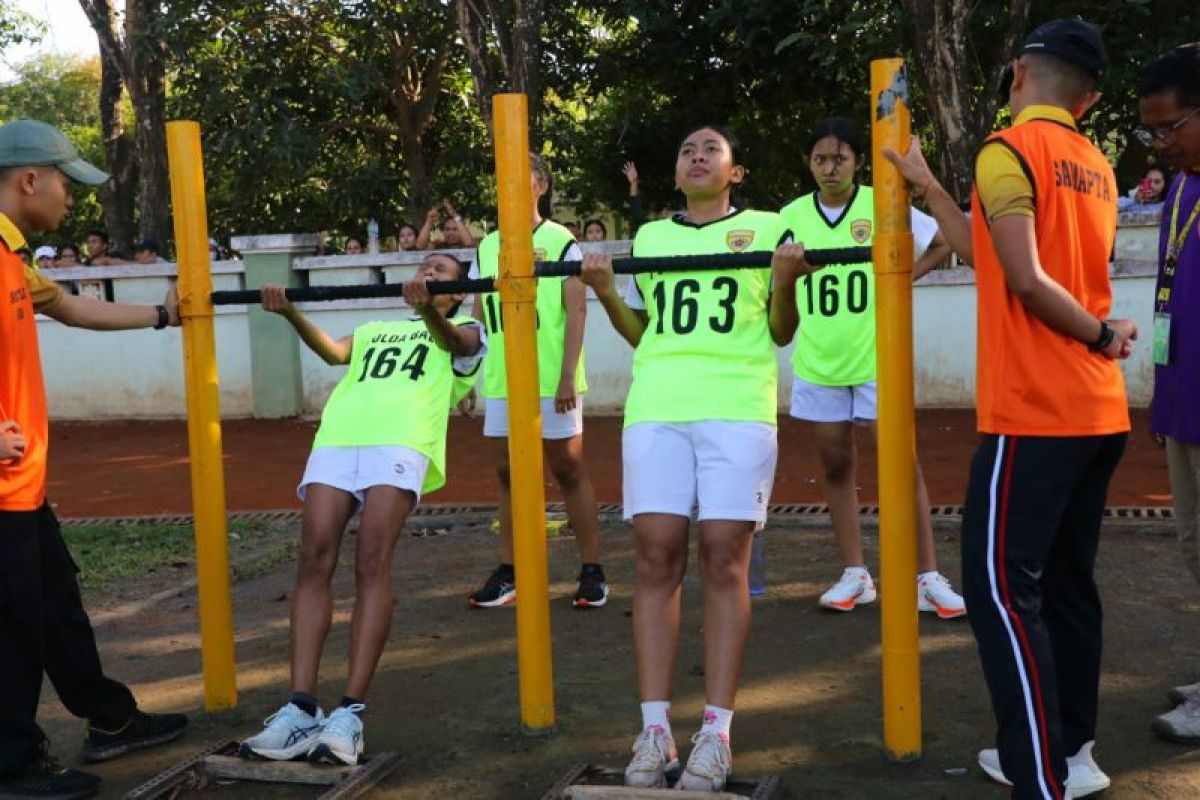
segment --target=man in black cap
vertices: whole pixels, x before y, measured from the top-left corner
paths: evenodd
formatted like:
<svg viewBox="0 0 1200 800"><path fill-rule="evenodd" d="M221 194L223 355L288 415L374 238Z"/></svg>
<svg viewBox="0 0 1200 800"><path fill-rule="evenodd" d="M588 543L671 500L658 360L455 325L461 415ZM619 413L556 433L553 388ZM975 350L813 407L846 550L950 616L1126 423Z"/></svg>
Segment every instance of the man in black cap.
<svg viewBox="0 0 1200 800"><path fill-rule="evenodd" d="M0 798L48 798L70 800L96 793L100 779L87 773L58 766L36 721L44 674L48 677L68 711L87 720L83 760L102 761L178 738L188 723L184 714L144 714L127 687L104 674L89 618L83 607L74 564L46 496L48 421L34 312L41 312L65 325L98 330L161 328L179 324L177 295L172 287L161 306L107 303L69 294L15 256L28 234L55 230L71 206L70 182L101 185L109 176L82 160L62 133L44 122L19 120L0 126Z"/></svg>
<svg viewBox="0 0 1200 800"><path fill-rule="evenodd" d="M1080 798L1109 787L1110 781L1093 760L1102 647L1102 613L1093 573L1108 485L1123 450L1130 425L1124 385L1117 361L1129 356L1137 331L1132 321L1107 318L1113 304L1107 264L1115 236L1118 194L1112 168L1101 153L1075 126L1095 103L1106 54L1098 28L1080 20L1054 20L1033 31L1004 80L1014 125L989 137L977 159L970 221L932 176L915 142L905 156L885 152L929 205L948 243L975 269L978 303L977 404L981 443L972 464L964 509L962 542L964 594L997 721L997 748L981 751L978 762L992 778L1013 786L1012 798Z"/></svg>

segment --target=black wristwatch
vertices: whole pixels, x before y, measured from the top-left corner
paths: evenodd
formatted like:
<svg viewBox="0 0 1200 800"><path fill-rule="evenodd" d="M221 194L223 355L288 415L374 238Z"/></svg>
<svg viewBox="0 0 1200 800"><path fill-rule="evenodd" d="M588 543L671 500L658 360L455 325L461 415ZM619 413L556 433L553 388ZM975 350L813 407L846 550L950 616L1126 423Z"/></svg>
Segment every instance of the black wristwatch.
<svg viewBox="0 0 1200 800"><path fill-rule="evenodd" d="M1100 321L1101 326L1100 333L1097 339L1088 346L1089 350L1096 352L1100 352L1106 349L1112 342L1115 336L1115 332L1104 320Z"/></svg>
<svg viewBox="0 0 1200 800"><path fill-rule="evenodd" d="M156 330L160 330L166 328L170 321L169 313L165 305L157 305L156 309L158 317L157 322L153 327Z"/></svg>

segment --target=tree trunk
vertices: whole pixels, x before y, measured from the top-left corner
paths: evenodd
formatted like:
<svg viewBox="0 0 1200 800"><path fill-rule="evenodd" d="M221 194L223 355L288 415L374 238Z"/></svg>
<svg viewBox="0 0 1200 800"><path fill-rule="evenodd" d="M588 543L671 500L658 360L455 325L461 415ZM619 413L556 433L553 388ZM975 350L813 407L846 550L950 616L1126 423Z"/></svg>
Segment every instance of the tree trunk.
<svg viewBox="0 0 1200 800"><path fill-rule="evenodd" d="M498 82L488 51L485 27L486 21L482 12L473 0L455 0L455 13L459 29L466 51L477 103L486 128L490 133L492 125L492 95L498 91Z"/></svg>
<svg viewBox="0 0 1200 800"><path fill-rule="evenodd" d="M138 211L138 231L141 238L154 238L164 247L170 238L171 226L165 140L165 101L162 45L153 26L157 20L155 0L126 0L124 37L118 34L115 14L110 0L78 0L97 37L102 57L102 88L101 111L116 126L120 127L119 104L121 84L131 97L136 119L131 155L127 137L113 133L106 127L104 134L111 169L114 175L114 189L107 197L102 193L110 239L128 254L132 246L132 222L127 227L122 221L133 219L125 204L135 204ZM128 172L123 165L128 161L135 162ZM133 192L135 179L137 187L135 202ZM124 155L118 150L122 146L127 147ZM130 233L121 232L126 226Z"/></svg>
<svg viewBox="0 0 1200 800"><path fill-rule="evenodd" d="M902 0L913 18L915 53L922 66L916 73L922 78L929 113L937 135L943 182L960 203L969 199L973 179L974 159L983 140L991 131L993 121L1002 101L995 91L1008 55L991 64L976 64L970 40L970 20L975 4L972 0ZM1001 53L1014 53L1016 40L1029 19L1030 0L1015 0L1011 3Z"/></svg>
<svg viewBox="0 0 1200 800"><path fill-rule="evenodd" d="M123 85L119 66L113 62L107 51L102 51L101 62L100 115L109 179L99 190L106 228L113 251L128 252L134 243L135 231L133 220L136 195L137 167L132 141L125 131L121 105Z"/></svg>
<svg viewBox="0 0 1200 800"><path fill-rule="evenodd" d="M544 16L544 0L514 0L510 22L504 5L496 0L486 0L486 6L480 7L480 0L455 0L456 17L461 37L465 45L474 88L483 119L490 131L492 118L492 95L506 87L512 91L527 94L531 145L540 138L537 134L541 103L540 59L541 55L541 27ZM493 46L503 74L497 74L489 44L488 30L492 32Z"/></svg>
<svg viewBox="0 0 1200 800"><path fill-rule="evenodd" d="M510 83L514 92L524 93L528 99L528 120L531 146L536 150L536 145L540 138L537 125L540 115L541 104L540 79L540 63L541 47L540 30L544 12L543 0L517 0L512 31L512 72Z"/></svg>
<svg viewBox="0 0 1200 800"><path fill-rule="evenodd" d="M152 0L127 0L125 41L131 67L128 88L136 116L136 147L139 166L139 233L142 239L153 239L163 247L172 238L169 177L166 152L164 71L161 41L154 33L156 3Z"/></svg>

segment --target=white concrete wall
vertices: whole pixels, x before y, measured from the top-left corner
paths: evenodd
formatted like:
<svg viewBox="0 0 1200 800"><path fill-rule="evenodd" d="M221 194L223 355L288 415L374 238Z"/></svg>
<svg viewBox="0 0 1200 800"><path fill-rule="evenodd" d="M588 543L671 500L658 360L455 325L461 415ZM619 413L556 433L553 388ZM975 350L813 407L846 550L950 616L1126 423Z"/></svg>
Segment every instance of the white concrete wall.
<svg viewBox="0 0 1200 800"><path fill-rule="evenodd" d="M181 341L179 330L96 333L69 329L47 318L39 318L39 331L51 416L60 419L183 417L185 413ZM971 407L974 403L976 322L973 276L969 268L935 272L914 289L914 329L917 404L929 407ZM1131 406L1147 406L1152 391L1153 371L1147 337L1151 329L1154 248L1157 237L1157 220L1135 220L1122 227L1114 271L1114 316L1133 318L1144 333L1143 344L1123 366ZM587 407L591 413L619 413L627 392L633 351L613 331L600 304L591 300L585 340L589 392ZM244 307L218 307L215 323L223 416L250 417L253 408L247 320ZM411 274L413 255L391 254L300 259L295 267L307 273L311 285L342 285L367 282L400 282ZM115 301L159 303L175 265L56 270L55 279L99 278L110 281ZM301 305L315 323L335 336L348 335L358 324L395 313L389 300L367 300ZM305 414L316 416L345 369L330 367L301 347ZM243 286L240 262L214 264L214 289L235 289ZM791 383L790 348L778 351L780 408L786 408ZM628 243L608 243L608 249L620 252Z"/></svg>

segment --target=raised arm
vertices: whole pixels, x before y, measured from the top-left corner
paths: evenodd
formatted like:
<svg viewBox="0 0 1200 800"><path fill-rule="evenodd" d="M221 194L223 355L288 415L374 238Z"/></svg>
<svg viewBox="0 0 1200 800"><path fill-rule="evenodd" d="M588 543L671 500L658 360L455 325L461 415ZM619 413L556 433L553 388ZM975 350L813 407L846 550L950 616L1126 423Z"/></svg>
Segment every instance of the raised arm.
<svg viewBox="0 0 1200 800"><path fill-rule="evenodd" d="M648 318L645 312L632 309L625 303L616 289L611 256L600 253L586 253L583 258L581 280L583 284L593 289L617 332L633 346L637 346L648 324Z"/></svg>
<svg viewBox="0 0 1200 800"><path fill-rule="evenodd" d="M970 220L960 208L955 200L941 185L933 175L923 157L918 139L914 136L907 153L902 156L889 149L884 148L883 155L895 165L912 188L916 196L924 201L933 217L937 220L942 236L959 258L968 264L974 264Z"/></svg>
<svg viewBox="0 0 1200 800"><path fill-rule="evenodd" d="M353 340L352 336L335 339L315 325L298 310L285 296L285 287L268 284L261 288L262 304L264 309L284 317L292 326L305 344L325 362L330 365L344 365L350 362Z"/></svg>
<svg viewBox="0 0 1200 800"><path fill-rule="evenodd" d="M430 249L430 245L432 232L438 221L438 212L436 208L431 208L427 213L423 225L418 233L415 245L417 250L426 250Z"/></svg>
<svg viewBox="0 0 1200 800"><path fill-rule="evenodd" d="M418 312L435 343L442 349L447 351L457 358L474 355L480 350L481 340L479 329L470 325L460 326L453 323L435 308L427 287L428 279L413 278L404 283L404 297L409 306Z"/></svg>
<svg viewBox="0 0 1200 800"><path fill-rule="evenodd" d="M776 248L771 261L772 277L772 290L769 309L769 325L771 336L776 345L782 347L791 342L799 323L799 316L796 298L796 283L802 276L812 273L813 269L804 258L804 246L799 243L787 243Z"/></svg>

